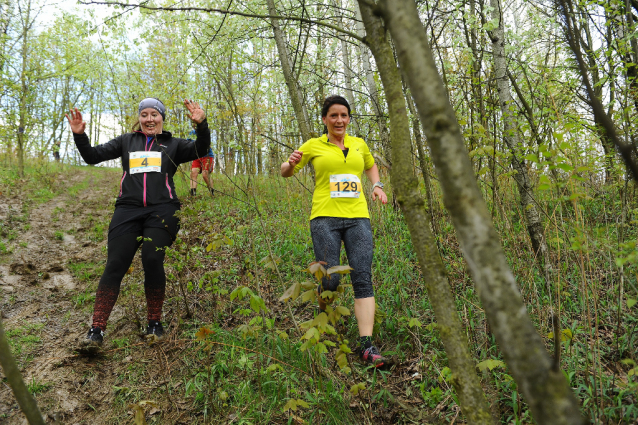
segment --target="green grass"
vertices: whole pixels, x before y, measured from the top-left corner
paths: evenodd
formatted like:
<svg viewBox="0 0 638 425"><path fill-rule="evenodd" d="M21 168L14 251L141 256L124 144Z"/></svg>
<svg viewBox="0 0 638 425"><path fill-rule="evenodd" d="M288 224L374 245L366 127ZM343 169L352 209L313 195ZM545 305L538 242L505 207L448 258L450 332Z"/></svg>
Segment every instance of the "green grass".
<svg viewBox="0 0 638 425"><path fill-rule="evenodd" d="M29 323L24 325L7 331L6 333L12 353L21 367L25 367L33 358L33 354L39 349L42 343L41 332L46 325L43 323Z"/></svg>
<svg viewBox="0 0 638 425"><path fill-rule="evenodd" d="M100 242L104 240L106 231L108 230L109 222L107 221L108 222L99 223L92 227L92 228L89 235L89 239L95 242Z"/></svg>
<svg viewBox="0 0 638 425"><path fill-rule="evenodd" d="M84 292L80 292L72 296L71 299L73 303L76 308L83 308L92 307L95 301L95 294L93 290L88 290Z"/></svg>
<svg viewBox="0 0 638 425"><path fill-rule="evenodd" d="M102 274L104 265L89 261L87 262L69 262L68 267L74 276L81 281L86 282L91 282Z"/></svg>
<svg viewBox="0 0 638 425"><path fill-rule="evenodd" d="M35 377L33 377L31 382L28 383L27 387L29 392L34 395L37 395L44 392L48 391L52 386L52 384L48 383L42 383L38 381L36 381Z"/></svg>

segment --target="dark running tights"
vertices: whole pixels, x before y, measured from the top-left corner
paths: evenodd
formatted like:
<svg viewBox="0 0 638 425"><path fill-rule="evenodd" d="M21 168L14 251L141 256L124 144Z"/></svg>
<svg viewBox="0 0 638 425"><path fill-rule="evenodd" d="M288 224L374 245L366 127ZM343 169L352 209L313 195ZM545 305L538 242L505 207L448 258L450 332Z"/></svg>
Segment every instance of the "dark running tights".
<svg viewBox="0 0 638 425"><path fill-rule="evenodd" d="M142 232L128 233L109 240L108 245L108 257L106 266L97 290L93 319L93 327L99 327L104 331L111 312L119 295L121 282L131 263L138 248L142 244L142 260L145 276L144 285L147 302L147 313L149 321L160 321L165 294L166 279L163 265L165 254L165 248L172 244L172 239L169 232L160 228L144 228ZM136 240L142 235L145 240Z"/></svg>
<svg viewBox="0 0 638 425"><path fill-rule="evenodd" d="M316 217L310 221L312 242L316 260L328 262L326 268L340 265L340 259L341 244L343 240L349 265L354 269L350 273L355 299L374 297L371 269L373 258L373 233L371 228L370 219L364 218ZM335 291L340 281L340 275L335 273L328 280L325 276L322 280L322 289Z"/></svg>

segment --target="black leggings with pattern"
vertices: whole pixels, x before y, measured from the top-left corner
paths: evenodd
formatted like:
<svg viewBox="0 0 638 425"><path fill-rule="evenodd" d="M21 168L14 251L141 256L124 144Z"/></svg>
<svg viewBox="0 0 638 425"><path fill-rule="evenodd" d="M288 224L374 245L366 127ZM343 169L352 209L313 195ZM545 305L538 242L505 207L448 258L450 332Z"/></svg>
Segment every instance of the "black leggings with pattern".
<svg viewBox="0 0 638 425"><path fill-rule="evenodd" d="M327 268L339 265L340 261L341 242L343 240L349 265L354 269L350 273L355 299L374 297L371 275L371 271L373 255L373 236L369 218L316 217L310 221L311 234L316 261L323 261L327 262ZM332 274L330 279L323 278L322 287L326 290L335 290L339 284L340 274Z"/></svg>
<svg viewBox="0 0 638 425"><path fill-rule="evenodd" d="M171 234L165 229L153 227L147 227L137 232L127 233L108 240L108 257L106 266L97 290L93 319L93 327L99 327L105 331L108 319L119 295L121 282L131 263L138 248L142 244L142 262L145 276L144 285L147 302L147 315L149 321L160 321L165 294L166 279L163 265L165 254L165 248L172 244Z"/></svg>

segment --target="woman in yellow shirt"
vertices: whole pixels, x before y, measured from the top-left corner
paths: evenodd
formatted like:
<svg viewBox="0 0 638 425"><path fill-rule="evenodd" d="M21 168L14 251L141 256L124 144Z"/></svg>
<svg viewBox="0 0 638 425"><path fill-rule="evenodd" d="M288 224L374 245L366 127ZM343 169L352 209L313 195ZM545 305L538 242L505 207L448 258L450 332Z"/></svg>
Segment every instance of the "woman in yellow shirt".
<svg viewBox="0 0 638 425"><path fill-rule="evenodd" d="M311 233L316 261L326 261L328 268L339 265L340 260L341 240L344 244L349 265L353 268L351 277L355 298L355 313L360 335L360 357L365 362L381 368L387 362L372 343L372 332L374 324L375 302L371 276L373 252L372 232L366 200L362 193L361 177L364 172L373 185L372 199L387 204L387 197L380 182L378 169L366 144L362 139L350 136L346 132L350 119L350 106L344 97L331 96L325 99L322 109L322 120L328 132L320 137L308 140L281 165L281 176L290 177L311 161L315 169L315 185L310 222ZM339 283L340 274L332 274L330 279L324 278L319 289L335 291ZM319 297L320 310L325 310L325 302Z"/></svg>

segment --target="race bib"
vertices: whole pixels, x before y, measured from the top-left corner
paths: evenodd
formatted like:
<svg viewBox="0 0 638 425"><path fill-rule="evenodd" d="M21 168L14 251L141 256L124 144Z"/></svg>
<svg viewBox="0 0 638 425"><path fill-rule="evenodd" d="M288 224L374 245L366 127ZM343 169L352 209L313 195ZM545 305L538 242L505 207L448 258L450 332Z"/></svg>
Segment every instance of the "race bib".
<svg viewBox="0 0 638 425"><path fill-rule="evenodd" d="M360 196L361 188L361 183L357 175L347 174L330 175L330 194L331 198L357 198Z"/></svg>
<svg viewBox="0 0 638 425"><path fill-rule="evenodd" d="M130 174L153 172L161 172L161 152L145 151L140 151L136 152L130 152L129 163Z"/></svg>

